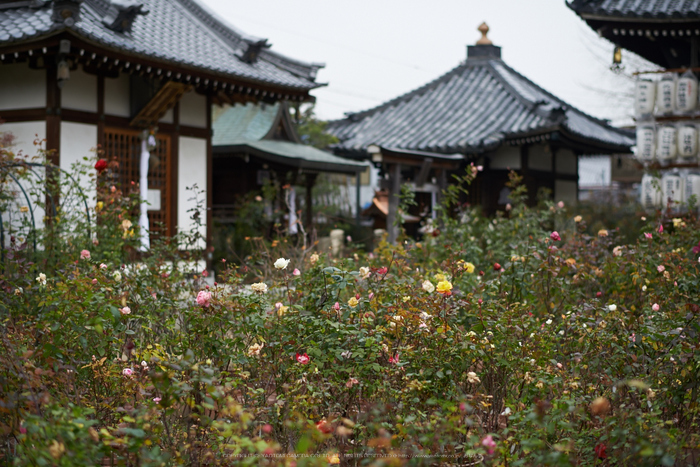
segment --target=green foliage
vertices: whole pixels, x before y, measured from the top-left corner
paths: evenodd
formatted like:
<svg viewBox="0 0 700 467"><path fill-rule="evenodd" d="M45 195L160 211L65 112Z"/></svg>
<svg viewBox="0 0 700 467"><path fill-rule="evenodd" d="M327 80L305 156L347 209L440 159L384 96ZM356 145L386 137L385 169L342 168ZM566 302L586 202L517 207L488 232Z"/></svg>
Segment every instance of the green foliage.
<svg viewBox="0 0 700 467"><path fill-rule="evenodd" d="M336 457L348 464L426 465L473 461L488 465L668 465L688 463L698 442L699 313L700 265L694 252L700 221L691 215L676 219L648 218L632 243L622 244L612 228L589 233L587 223L565 207L543 200L539 209L528 208L517 176L512 178L512 210L489 219L457 204L447 192L438 234L418 243L380 244L374 252L336 259L318 255L282 239L268 243L256 238L245 266L225 257L214 284L201 270L197 221L203 217L194 210L195 229L191 235L156 243L150 254L121 263L117 251L131 240L120 224L129 201L124 193L99 208L98 242L81 258L81 244L67 242L64 257L52 272L27 259L32 252L15 248L0 283L6 293L0 299L0 428L2 460L10 465L94 465L109 460L122 465L290 465L326 465Z"/></svg>

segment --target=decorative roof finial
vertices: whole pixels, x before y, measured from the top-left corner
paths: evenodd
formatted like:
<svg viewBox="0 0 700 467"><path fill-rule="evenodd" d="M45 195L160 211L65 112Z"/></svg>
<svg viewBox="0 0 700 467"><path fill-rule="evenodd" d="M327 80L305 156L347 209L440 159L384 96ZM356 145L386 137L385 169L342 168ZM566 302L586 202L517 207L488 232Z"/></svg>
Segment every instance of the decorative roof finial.
<svg viewBox="0 0 700 467"><path fill-rule="evenodd" d="M482 36L476 43L476 45L492 45L492 41L487 37L487 33L489 32L489 28L487 24L485 22L481 22L483 23L476 29L481 32Z"/></svg>

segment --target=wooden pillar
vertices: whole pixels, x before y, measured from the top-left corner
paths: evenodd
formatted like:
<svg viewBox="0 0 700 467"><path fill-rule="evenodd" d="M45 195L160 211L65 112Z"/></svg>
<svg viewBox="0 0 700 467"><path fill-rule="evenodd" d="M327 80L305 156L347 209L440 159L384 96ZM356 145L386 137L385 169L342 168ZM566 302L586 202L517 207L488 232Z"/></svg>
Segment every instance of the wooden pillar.
<svg viewBox="0 0 700 467"><path fill-rule="evenodd" d="M97 80L97 112L98 116L97 133L98 150L104 150L105 138L105 112L104 108L105 92L105 79L104 75L98 75Z"/></svg>
<svg viewBox="0 0 700 467"><path fill-rule="evenodd" d="M360 225L360 221L361 199L361 172L356 172L355 176L356 180L356 226L359 227Z"/></svg>
<svg viewBox="0 0 700 467"><path fill-rule="evenodd" d="M399 200L401 185L401 164L397 164L389 165L389 171L390 175L389 182L388 209L387 222L388 242L393 244L397 240L399 232L399 228L396 224L397 215L400 198Z"/></svg>
<svg viewBox="0 0 700 467"><path fill-rule="evenodd" d="M168 226L169 232L173 236L177 234L178 218L178 190L179 160L180 105L178 101L173 108L173 120L175 131L171 136L170 166L171 168L169 176L171 181L170 206L170 226Z"/></svg>
<svg viewBox="0 0 700 467"><path fill-rule="evenodd" d="M305 189L306 187L305 200L306 209L305 216L305 229L308 235L312 231L313 221L313 202L312 191L316 181L317 177L317 173L305 173Z"/></svg>
<svg viewBox="0 0 700 467"><path fill-rule="evenodd" d="M206 206L207 210L206 215L207 229L206 227L207 263L207 268L211 267L213 239L212 212L213 192L212 194L213 180L213 154L212 139L213 135L212 122L212 99L211 94L207 94L206 99L206 117L207 139L206 150L207 172L206 201Z"/></svg>
<svg viewBox="0 0 700 467"><path fill-rule="evenodd" d="M55 165L60 165L60 138L61 116L61 90L58 86L57 73L57 67L54 63L46 67L47 76L46 83L47 83L46 122L46 148L49 153L49 161Z"/></svg>

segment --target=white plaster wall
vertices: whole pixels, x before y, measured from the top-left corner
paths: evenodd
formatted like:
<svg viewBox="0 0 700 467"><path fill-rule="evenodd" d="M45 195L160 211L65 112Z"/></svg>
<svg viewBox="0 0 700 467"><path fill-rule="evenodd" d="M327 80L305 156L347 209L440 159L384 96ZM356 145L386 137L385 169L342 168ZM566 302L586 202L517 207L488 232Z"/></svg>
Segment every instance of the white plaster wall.
<svg viewBox="0 0 700 467"><path fill-rule="evenodd" d="M131 117L129 75L121 73L118 78L105 78L105 114L109 115L125 117Z"/></svg>
<svg viewBox="0 0 700 467"><path fill-rule="evenodd" d="M78 110L90 112L97 112L97 76L86 73L80 68L70 73L70 79L65 82L61 94L61 104L62 108Z"/></svg>
<svg viewBox="0 0 700 467"><path fill-rule="evenodd" d="M205 96L198 94L191 90L190 92L183 95L180 102L180 123L181 125L206 128L207 117L206 100Z"/></svg>
<svg viewBox="0 0 700 467"><path fill-rule="evenodd" d="M10 180L5 184L0 186L0 190L6 193L12 193L15 197L15 201L2 208L2 220L5 233L5 248L9 245L10 235L16 235L20 241L26 238L28 233L28 227L31 223L29 213L21 213L21 207L30 207L33 213L35 226L38 230L42 228L45 215L45 210L37 204L45 202L43 187L45 172L42 168L36 168L26 173L26 179L21 179L20 184L30 198L28 202L19 185ZM35 157L39 148L44 148L45 144L35 147L34 142L37 137L42 140L45 138L46 122L32 122L7 123L0 125L0 133L12 133L15 137L15 143L12 149L15 154L31 162L44 162L44 157Z"/></svg>
<svg viewBox="0 0 700 467"><path fill-rule="evenodd" d="M96 201L96 185L94 165L95 157L94 149L97 147L98 131L97 125L93 125L68 122L62 122L61 126L60 147L60 165L61 169L71 174L88 199L88 207L94 208ZM71 202L77 201L77 191L73 187ZM73 185L70 183L66 190Z"/></svg>
<svg viewBox="0 0 700 467"><path fill-rule="evenodd" d="M186 137L180 136L179 143L177 187L178 201L177 224L178 232L189 231L194 227L194 222L190 219L193 213L187 211L197 206L193 191L186 189L196 184L199 190L207 190L207 159L206 155L207 145L207 139ZM206 213L202 211L200 233L204 239L206 236ZM206 192L199 196L203 203L203 207L206 208ZM205 244L203 240L197 247L204 248Z"/></svg>
<svg viewBox="0 0 700 467"><path fill-rule="evenodd" d="M173 109L169 109L165 114L159 121L159 122L166 123L170 123L170 124L174 123L174 114Z"/></svg>
<svg viewBox="0 0 700 467"><path fill-rule="evenodd" d="M46 107L46 70L36 70L29 68L27 63L0 65L0 110L9 109L21 109L42 107Z"/></svg>
<svg viewBox="0 0 700 467"><path fill-rule="evenodd" d="M548 146L540 145L533 145L528 150L528 167L533 170L537 170L551 172L552 168L552 154Z"/></svg>
<svg viewBox="0 0 700 467"><path fill-rule="evenodd" d="M34 146L35 139L44 140L46 136L46 123L43 121L36 121L34 122L26 122L8 123L0 124L0 133L10 133L14 135L15 139L14 146L11 148L16 155L22 154L26 158L31 158L36 155L38 150L45 148L44 142L39 146ZM37 162L43 162L43 158L33 160Z"/></svg>
<svg viewBox="0 0 700 467"><path fill-rule="evenodd" d="M557 153L556 158L556 172L562 174L571 174L575 175L577 172L578 160L575 154L570 150L564 149L560 149Z"/></svg>
<svg viewBox="0 0 700 467"><path fill-rule="evenodd" d="M520 148L517 146L503 146L490 156L490 169L511 169L516 170L521 169L521 165Z"/></svg>
<svg viewBox="0 0 700 467"><path fill-rule="evenodd" d="M575 204L577 201L577 183L572 181L555 180L554 199L556 202L563 201L568 204Z"/></svg>

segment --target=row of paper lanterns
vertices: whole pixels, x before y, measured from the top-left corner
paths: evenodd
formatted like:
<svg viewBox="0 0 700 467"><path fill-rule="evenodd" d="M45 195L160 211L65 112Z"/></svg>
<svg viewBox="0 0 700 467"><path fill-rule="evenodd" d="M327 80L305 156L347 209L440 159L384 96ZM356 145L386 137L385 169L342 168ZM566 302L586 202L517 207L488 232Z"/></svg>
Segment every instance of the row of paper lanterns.
<svg viewBox="0 0 700 467"><path fill-rule="evenodd" d="M638 117L648 116L654 114L670 114L675 112L688 113L700 108L698 100L698 80L692 72L687 71L681 75L670 73L664 74L660 80L656 81L645 79L637 79L635 89L635 112Z"/></svg>
<svg viewBox="0 0 700 467"><path fill-rule="evenodd" d="M637 145L636 158L642 162L652 162L657 161L663 165L676 161L692 163L697 162L698 148L698 126L686 122L673 125L640 124L636 129Z"/></svg>
<svg viewBox="0 0 700 467"><path fill-rule="evenodd" d="M664 207L670 200L676 209L683 203L687 204L694 194L696 198L696 203L700 202L700 173L694 172L687 170L676 170L666 173L660 177L656 177L650 174L644 174L642 178L640 193L640 203L645 207Z"/></svg>

